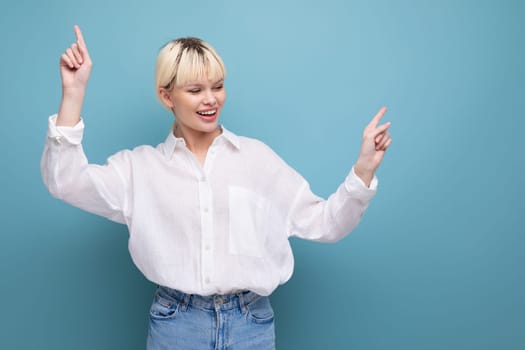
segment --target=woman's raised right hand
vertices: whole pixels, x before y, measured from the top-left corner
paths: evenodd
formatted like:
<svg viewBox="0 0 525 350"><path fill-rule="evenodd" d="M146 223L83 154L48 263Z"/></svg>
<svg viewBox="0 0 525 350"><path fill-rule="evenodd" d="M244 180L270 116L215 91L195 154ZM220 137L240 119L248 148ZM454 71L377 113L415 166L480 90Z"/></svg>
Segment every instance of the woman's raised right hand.
<svg viewBox="0 0 525 350"><path fill-rule="evenodd" d="M74 30L76 35L77 41L70 46L61 56L60 61L60 70L62 82L62 88L64 93L71 91L82 91L86 88L92 68L92 62L81 31L78 25L74 25Z"/></svg>

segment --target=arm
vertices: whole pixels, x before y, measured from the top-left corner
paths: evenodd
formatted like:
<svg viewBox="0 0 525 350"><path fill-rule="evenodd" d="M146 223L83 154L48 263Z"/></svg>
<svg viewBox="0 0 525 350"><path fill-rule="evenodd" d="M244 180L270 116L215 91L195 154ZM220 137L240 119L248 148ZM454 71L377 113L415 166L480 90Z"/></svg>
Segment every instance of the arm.
<svg viewBox="0 0 525 350"><path fill-rule="evenodd" d="M312 193L307 182L303 180L303 185L299 188L291 205L288 216L288 229L289 235L311 240L326 242L332 242L341 239L356 227L376 192L377 184L375 173L383 158L385 152L392 141L387 131L390 126L390 122L377 127L377 125L387 109L382 108L367 126L364 131L362 144L358 160L343 183L326 201Z"/></svg>
<svg viewBox="0 0 525 350"><path fill-rule="evenodd" d="M84 96L92 65L80 28L75 26L77 40L60 58L60 69L62 81L62 98L58 115L50 117L47 138L41 162L41 172L44 183L52 195L82 209L108 218L121 223L125 222L124 214L126 203L126 192L128 175L130 171L129 151L120 152L109 158L106 165L101 166L88 163L81 144L84 126L83 122L80 117Z"/></svg>
<svg viewBox="0 0 525 350"><path fill-rule="evenodd" d="M74 28L76 35L77 41L71 45L61 57L60 62L60 69L62 84L62 98L56 123L57 126L75 126L80 120L81 110L85 94L87 84L92 68L92 62L86 45L83 36L79 27L75 25Z"/></svg>
<svg viewBox="0 0 525 350"><path fill-rule="evenodd" d="M89 164L81 143L83 134L84 124L82 120L73 127L56 126L56 115L49 118L48 134L41 161L41 173L43 181L46 187L53 196L81 209L107 218L120 223L126 223L127 202L127 192L131 170L130 151L121 151L110 157L105 165Z"/></svg>
<svg viewBox="0 0 525 350"><path fill-rule="evenodd" d="M343 238L357 226L370 202L376 193L377 185L377 178L372 179L369 188L355 173L354 166L343 183L326 200L314 194L311 190L307 181L302 178L302 184L298 189L289 208L287 222L289 236L321 242L334 242Z"/></svg>

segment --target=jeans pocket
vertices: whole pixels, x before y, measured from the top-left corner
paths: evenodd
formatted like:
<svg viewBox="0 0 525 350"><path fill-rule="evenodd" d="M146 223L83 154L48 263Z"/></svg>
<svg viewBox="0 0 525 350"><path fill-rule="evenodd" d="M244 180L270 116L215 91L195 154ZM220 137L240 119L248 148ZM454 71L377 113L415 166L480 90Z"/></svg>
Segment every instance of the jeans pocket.
<svg viewBox="0 0 525 350"><path fill-rule="evenodd" d="M175 318L179 312L179 308L180 302L158 289L156 293L152 304L150 310L150 317L157 320L167 320Z"/></svg>
<svg viewBox="0 0 525 350"><path fill-rule="evenodd" d="M247 315L250 320L258 324L264 324L273 322L274 318L274 312L268 297L259 297L246 305L247 311Z"/></svg>

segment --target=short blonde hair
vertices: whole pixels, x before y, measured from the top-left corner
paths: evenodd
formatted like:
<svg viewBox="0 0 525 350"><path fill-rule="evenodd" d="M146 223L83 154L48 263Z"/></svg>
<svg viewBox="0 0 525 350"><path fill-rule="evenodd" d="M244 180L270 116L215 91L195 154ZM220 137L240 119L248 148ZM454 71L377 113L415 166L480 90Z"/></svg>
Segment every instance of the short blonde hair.
<svg viewBox="0 0 525 350"><path fill-rule="evenodd" d="M211 45L200 39L192 37L187 37L170 41L162 47L158 55L155 71L155 81L157 94L159 94L159 89L164 88L169 91L175 86L182 86L191 81L207 78L216 81L224 79L226 75L226 70L223 61Z"/></svg>

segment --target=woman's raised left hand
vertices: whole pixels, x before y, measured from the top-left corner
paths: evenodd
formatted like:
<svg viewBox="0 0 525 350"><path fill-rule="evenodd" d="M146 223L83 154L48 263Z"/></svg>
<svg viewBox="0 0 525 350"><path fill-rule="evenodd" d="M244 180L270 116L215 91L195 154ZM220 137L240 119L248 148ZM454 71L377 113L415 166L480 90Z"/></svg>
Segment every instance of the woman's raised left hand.
<svg viewBox="0 0 525 350"><path fill-rule="evenodd" d="M358 177L360 177L366 185L368 187L373 179L375 172L381 163L385 153L392 141L391 136L388 132L388 130L391 125L390 121L379 126L378 125L383 116L386 111L386 107L382 107L365 128L363 134L363 138L361 147L359 157L354 166L354 171Z"/></svg>

